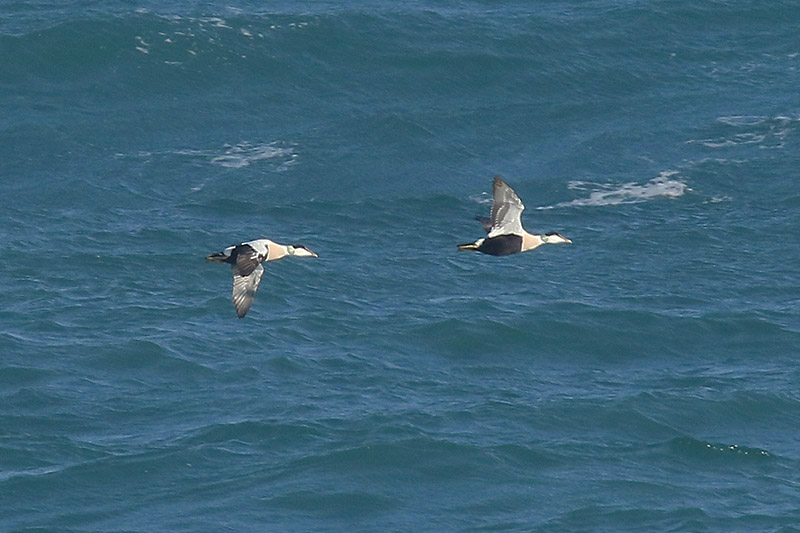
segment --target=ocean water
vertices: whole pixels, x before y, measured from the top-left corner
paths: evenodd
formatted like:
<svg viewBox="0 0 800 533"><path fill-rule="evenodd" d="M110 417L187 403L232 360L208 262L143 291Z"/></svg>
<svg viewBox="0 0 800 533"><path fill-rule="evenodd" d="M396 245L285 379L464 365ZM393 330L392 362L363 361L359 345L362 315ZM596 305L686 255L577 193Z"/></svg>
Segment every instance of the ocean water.
<svg viewBox="0 0 800 533"><path fill-rule="evenodd" d="M800 531L800 17L796 2L640 0L509 2L203 2L41 1L0 5L0 531ZM502 258L457 252L456 245L482 236L474 216L488 214L492 176L503 175L527 205L522 222L533 232L559 231L575 242ZM269 264L253 307L244 319L235 318L228 266L204 263L204 255L242 241L263 237L310 246L319 259L289 259Z"/></svg>

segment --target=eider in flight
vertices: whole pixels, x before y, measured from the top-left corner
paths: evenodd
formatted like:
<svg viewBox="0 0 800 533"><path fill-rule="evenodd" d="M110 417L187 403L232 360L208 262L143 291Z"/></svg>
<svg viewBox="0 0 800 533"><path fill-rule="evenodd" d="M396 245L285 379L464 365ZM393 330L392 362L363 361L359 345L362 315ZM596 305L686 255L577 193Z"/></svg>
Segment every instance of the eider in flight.
<svg viewBox="0 0 800 533"><path fill-rule="evenodd" d="M238 317L241 318L245 316L252 304L264 271L263 262L279 260L286 256L309 257L318 257L318 255L303 245L284 245L276 243L268 239L258 239L225 248L222 252L213 253L207 256L206 261L210 262L231 264L233 279L233 301Z"/></svg>
<svg viewBox="0 0 800 533"><path fill-rule="evenodd" d="M529 233L523 228L520 218L525 207L515 191L503 180L498 175L493 181L493 203L491 211L491 218L475 217L481 222L488 234L486 238L482 238L472 243L458 245L458 250L463 251L475 250L490 255L502 256L532 250L544 244L572 243L571 240L556 232L550 232L542 235Z"/></svg>

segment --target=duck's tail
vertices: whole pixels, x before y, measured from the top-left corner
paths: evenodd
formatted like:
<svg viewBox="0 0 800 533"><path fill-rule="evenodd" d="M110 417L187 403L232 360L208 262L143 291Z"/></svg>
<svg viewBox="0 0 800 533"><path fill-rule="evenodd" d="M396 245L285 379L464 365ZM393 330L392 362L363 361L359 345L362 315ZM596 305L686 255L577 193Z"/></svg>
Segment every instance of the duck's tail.
<svg viewBox="0 0 800 533"><path fill-rule="evenodd" d="M225 262L228 256L222 252L216 252L206 256L205 260L208 262L221 263Z"/></svg>

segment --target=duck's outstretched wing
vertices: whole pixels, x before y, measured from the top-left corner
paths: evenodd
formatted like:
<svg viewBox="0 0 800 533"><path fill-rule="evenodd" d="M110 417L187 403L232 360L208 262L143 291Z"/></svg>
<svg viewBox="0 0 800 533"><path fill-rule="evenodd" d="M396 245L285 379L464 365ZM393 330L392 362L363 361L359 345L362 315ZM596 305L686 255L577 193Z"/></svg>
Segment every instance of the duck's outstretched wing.
<svg viewBox="0 0 800 533"><path fill-rule="evenodd" d="M232 266L233 282L233 302L239 318L244 317L251 306L263 275L264 269L261 263L266 259L266 253L261 253L247 242L237 246L235 251L236 261Z"/></svg>
<svg viewBox="0 0 800 533"><path fill-rule="evenodd" d="M242 275L243 271L238 268L238 262L232 266L233 276L233 287L232 298L238 317L241 318L245 316L252 304L264 272L263 266L259 263L246 275Z"/></svg>
<svg viewBox="0 0 800 533"><path fill-rule="evenodd" d="M476 216L475 219L480 222L486 232L488 233L492 230L492 225L491 218L488 217Z"/></svg>
<svg viewBox="0 0 800 533"><path fill-rule="evenodd" d="M268 249L264 247L253 246L257 241L245 243L236 246L233 254L235 261L232 266L235 272L239 272L241 276L249 276L256 268L259 265L267 259L268 253ZM263 247L263 250L257 249Z"/></svg>
<svg viewBox="0 0 800 533"><path fill-rule="evenodd" d="M491 226L488 236L489 238L501 235L513 234L522 236L524 231L521 222L521 215L525 207L521 200L512 188L503 180L499 176L495 176L493 184L493 205L491 211Z"/></svg>

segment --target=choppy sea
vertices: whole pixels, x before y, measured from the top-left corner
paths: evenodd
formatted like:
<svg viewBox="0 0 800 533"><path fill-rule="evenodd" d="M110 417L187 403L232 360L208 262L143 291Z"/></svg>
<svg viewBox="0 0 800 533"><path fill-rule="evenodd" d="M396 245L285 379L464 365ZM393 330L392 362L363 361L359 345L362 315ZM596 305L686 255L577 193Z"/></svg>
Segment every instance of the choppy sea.
<svg viewBox="0 0 800 533"><path fill-rule="evenodd" d="M149 531L351 531L800 531L800 11L795 1L723 0L343 2L95 1L7 1L0 11L0 531ZM495 174L512 184L527 206L522 220L530 232L559 231L575 242L502 258L456 251L456 245L482 236L474 216L488 214ZM270 262L250 314L239 320L231 303L231 269L203 259L231 244L262 237L311 247L320 257Z"/></svg>

